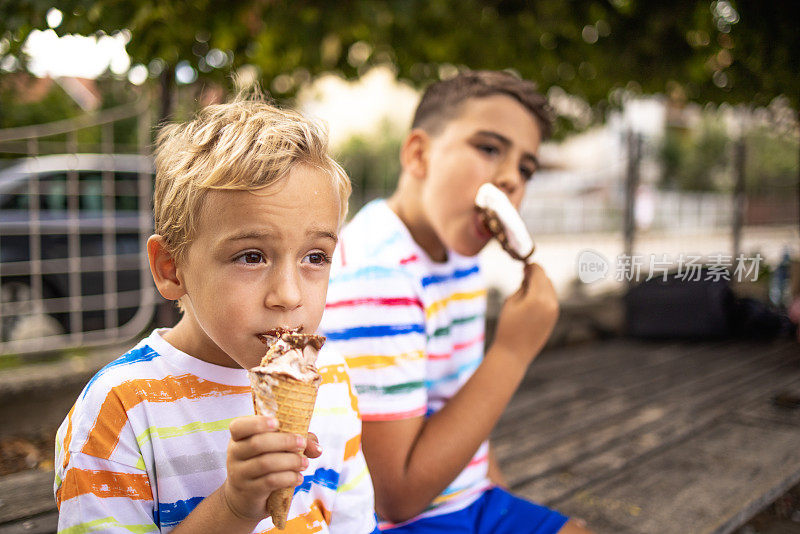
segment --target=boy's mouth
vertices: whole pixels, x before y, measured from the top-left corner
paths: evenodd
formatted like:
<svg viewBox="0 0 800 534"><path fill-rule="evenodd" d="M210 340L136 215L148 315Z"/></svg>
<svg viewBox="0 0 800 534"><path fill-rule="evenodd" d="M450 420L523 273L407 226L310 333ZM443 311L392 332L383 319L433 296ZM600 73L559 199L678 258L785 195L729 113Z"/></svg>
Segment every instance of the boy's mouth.
<svg viewBox="0 0 800 534"><path fill-rule="evenodd" d="M493 236L486 223L486 219L483 217L481 215L476 207L476 213L473 219L478 235L482 238L487 240L492 238Z"/></svg>
<svg viewBox="0 0 800 534"><path fill-rule="evenodd" d="M277 327L255 335L262 343L267 344L269 339L272 338L279 337L281 333L292 332L297 333L301 333L303 329L302 325L296 327L282 326Z"/></svg>

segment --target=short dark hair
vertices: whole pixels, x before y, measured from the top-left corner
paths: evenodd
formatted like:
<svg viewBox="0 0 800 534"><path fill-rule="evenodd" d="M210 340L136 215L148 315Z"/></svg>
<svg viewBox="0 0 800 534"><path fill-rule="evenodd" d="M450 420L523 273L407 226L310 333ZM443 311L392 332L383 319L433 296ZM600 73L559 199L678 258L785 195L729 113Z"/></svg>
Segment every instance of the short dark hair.
<svg viewBox="0 0 800 534"><path fill-rule="evenodd" d="M507 71L469 70L461 72L452 78L433 83L425 90L416 110L411 127L422 129L432 135L438 134L448 122L457 116L463 103L468 99L486 97L498 94L510 96L524 106L536 120L541 132L542 140L551 136L553 125L553 113L545 97L538 92L534 83L520 78Z"/></svg>

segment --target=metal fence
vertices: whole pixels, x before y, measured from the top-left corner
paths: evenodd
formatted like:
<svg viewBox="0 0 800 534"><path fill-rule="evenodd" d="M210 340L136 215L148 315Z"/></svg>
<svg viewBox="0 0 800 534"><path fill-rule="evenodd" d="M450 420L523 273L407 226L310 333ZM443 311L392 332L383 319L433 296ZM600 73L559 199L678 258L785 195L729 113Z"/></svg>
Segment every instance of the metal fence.
<svg viewBox="0 0 800 534"><path fill-rule="evenodd" d="M539 194L534 188L530 189L521 208L523 218L532 233L538 235L622 232L625 213L625 198L620 188L608 191L571 195L563 194ZM652 188L642 188L637 196L635 208L638 228L654 231L710 230L731 227L734 207L731 194L708 192L686 192L662 191Z"/></svg>
<svg viewBox="0 0 800 534"><path fill-rule="evenodd" d="M157 300L144 251L147 237L152 233L152 206L153 165L149 153L152 122L147 99L142 101L54 123L0 130L0 151L8 164L0 170L0 354L39 352L118 342L135 337L151 322ZM115 143L115 126L122 121L133 122L136 129L136 144L121 146ZM92 143L81 142L90 137Z"/></svg>
<svg viewBox="0 0 800 534"><path fill-rule="evenodd" d="M520 213L534 235L566 235L584 233L605 233L642 231L675 232L712 231L740 226L759 226L798 225L798 183L762 191L748 191L744 184L744 161L740 161L747 147L739 140L725 153L730 159L724 172L728 181L735 184L730 191L692 191L661 188L658 182L662 172L654 154L658 151L658 142L628 133L626 142L617 147L599 165L600 169L584 170L542 169L527 187ZM736 200L739 189L742 197Z"/></svg>

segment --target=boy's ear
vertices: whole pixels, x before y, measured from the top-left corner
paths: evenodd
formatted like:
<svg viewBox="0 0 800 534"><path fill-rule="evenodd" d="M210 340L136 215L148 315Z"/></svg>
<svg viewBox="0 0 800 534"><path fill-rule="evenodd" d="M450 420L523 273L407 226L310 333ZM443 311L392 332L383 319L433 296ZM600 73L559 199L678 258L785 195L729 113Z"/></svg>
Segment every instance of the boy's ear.
<svg viewBox="0 0 800 534"><path fill-rule="evenodd" d="M401 148L400 155L401 164L403 172L419 179L424 179L427 174L428 160L428 151L430 144L430 137L424 130L418 129L414 129L407 135Z"/></svg>
<svg viewBox="0 0 800 534"><path fill-rule="evenodd" d="M186 293L185 289L178 276L176 262L174 256L169 252L164 239L162 235L154 234L147 240L147 251L151 271L156 287L161 295L166 299L171 300L177 300Z"/></svg>

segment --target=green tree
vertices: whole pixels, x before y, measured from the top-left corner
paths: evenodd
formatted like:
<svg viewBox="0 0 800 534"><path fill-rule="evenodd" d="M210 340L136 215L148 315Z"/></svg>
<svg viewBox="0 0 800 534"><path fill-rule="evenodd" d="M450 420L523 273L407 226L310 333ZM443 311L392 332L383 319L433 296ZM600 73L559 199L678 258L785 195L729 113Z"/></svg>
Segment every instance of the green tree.
<svg viewBox="0 0 800 534"><path fill-rule="evenodd" d="M159 72L165 96L174 82L175 67L181 64L198 69L201 78L229 84L229 73L249 64L257 68L257 77L278 96L291 95L299 85L318 73L334 70L351 79L373 64L394 64L400 76L420 85L449 74L456 67L514 69L526 77L538 80L544 90L556 85L587 100L601 113L617 102L621 89L661 92L700 101L752 102L762 106L781 93L787 96L796 110L800 93L800 32L796 32L800 3L793 1L749 2L729 0L676 0L668 3L643 0L544 0L533 2L514 0L352 0L337 2L302 0L226 0L224 7L210 0L168 2L153 0L61 0L54 5L64 13L56 32L90 34L128 29L132 34L127 49L134 63L149 65ZM19 57L22 43L33 29L46 27L46 13L54 4L44 0L18 0L0 2L0 49Z"/></svg>
<svg viewBox="0 0 800 534"><path fill-rule="evenodd" d="M34 101L26 101L21 91L0 79L0 129L47 122L79 116L82 112L78 105L58 86L54 84L47 92L42 99Z"/></svg>
<svg viewBox="0 0 800 534"><path fill-rule="evenodd" d="M0 129L47 123L79 117L86 114L58 83L52 83L41 98L30 98L21 88L29 87L30 81L24 77L18 78L7 76L0 78ZM136 95L129 83L113 79L97 79L97 88L101 95L102 109L112 108L135 100ZM137 150L138 134L137 116L128 119L120 120L113 124L113 139L117 151L128 152ZM78 129L75 138L79 150L94 152L101 150L101 127L94 126ZM67 150L68 137L64 134L57 134L41 138L37 148L40 153L63 152ZM0 157L7 158L27 154L29 148L25 141L17 141L3 147Z"/></svg>
<svg viewBox="0 0 800 534"><path fill-rule="evenodd" d="M666 131L658 153L662 169L661 184L663 188L701 191L729 191L732 187L736 170L732 166L735 139L728 134L718 111L707 109L696 127L689 129L670 127ZM795 125L782 125L773 118L768 123L765 119L745 132L742 139L745 147L745 186L748 194L758 195L769 194L796 196L798 173L800 166L800 138Z"/></svg>
<svg viewBox="0 0 800 534"><path fill-rule="evenodd" d="M686 131L672 128L666 131L660 151L662 166L662 187L696 191L707 191L723 189L728 185L724 183L729 159L729 138L720 121L713 117L705 117L700 126L694 130Z"/></svg>
<svg viewBox="0 0 800 534"><path fill-rule="evenodd" d="M800 139L796 136L783 134L772 129L763 126L749 131L745 137L747 152L745 168L747 188L749 192L756 194L773 193L783 191L790 195L797 185L800 151Z"/></svg>
<svg viewBox="0 0 800 534"><path fill-rule="evenodd" d="M353 195L349 212L354 213L365 203L375 198L384 197L390 194L393 190L400 172L400 164L399 155L402 142L402 136L400 132L394 131L388 122L384 122L379 126L376 134L368 136L361 134L354 135L347 140L338 152L337 158L348 173L353 186Z"/></svg>

